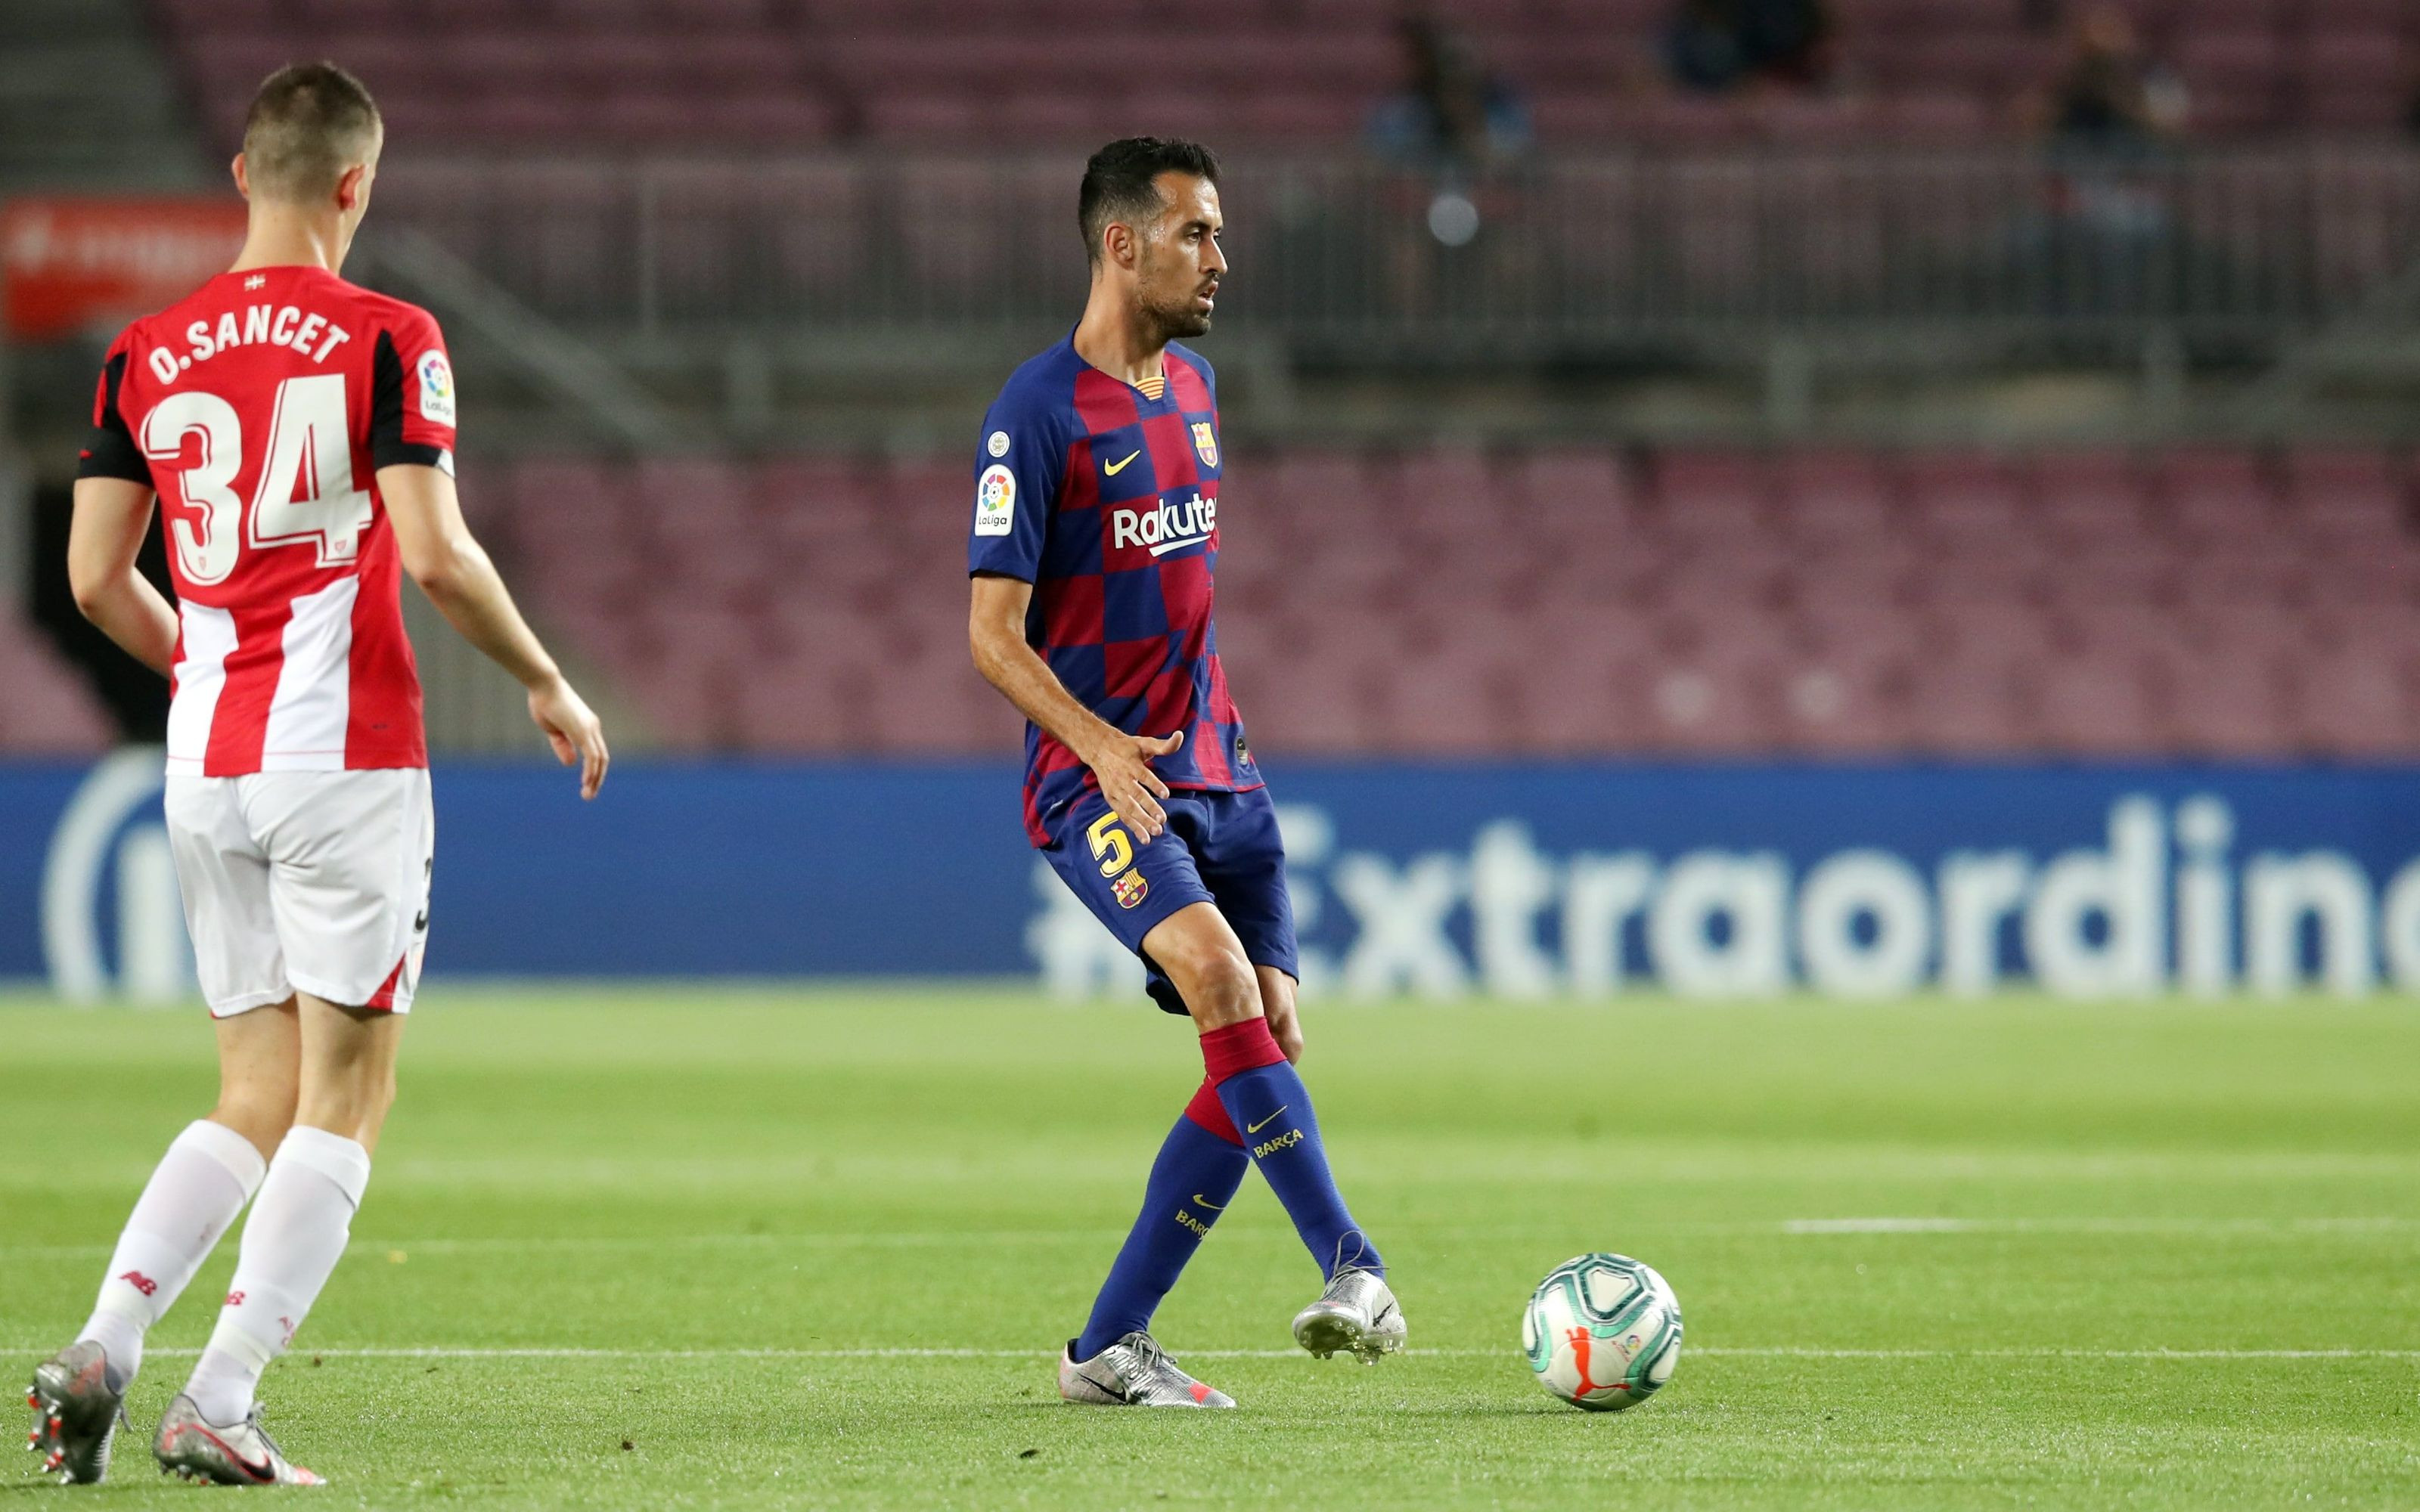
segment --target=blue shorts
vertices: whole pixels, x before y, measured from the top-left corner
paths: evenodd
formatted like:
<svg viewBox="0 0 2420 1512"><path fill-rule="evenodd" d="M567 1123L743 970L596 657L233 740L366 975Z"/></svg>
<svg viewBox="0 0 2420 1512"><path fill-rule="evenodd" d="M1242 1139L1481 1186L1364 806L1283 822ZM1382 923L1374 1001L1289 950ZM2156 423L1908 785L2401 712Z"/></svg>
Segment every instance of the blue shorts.
<svg viewBox="0 0 2420 1512"><path fill-rule="evenodd" d="M1172 985L1141 948L1149 930L1186 906L1205 902L1214 904L1237 934L1250 962L1299 978L1294 918L1285 880L1283 850L1272 803L1264 788L1242 792L1176 790L1163 803L1169 827L1148 845L1140 845L1095 789L1089 789L1059 816L1051 842L1042 852L1058 874L1123 944L1141 957L1147 968L1147 990L1164 1011L1181 1015L1188 1011Z"/></svg>

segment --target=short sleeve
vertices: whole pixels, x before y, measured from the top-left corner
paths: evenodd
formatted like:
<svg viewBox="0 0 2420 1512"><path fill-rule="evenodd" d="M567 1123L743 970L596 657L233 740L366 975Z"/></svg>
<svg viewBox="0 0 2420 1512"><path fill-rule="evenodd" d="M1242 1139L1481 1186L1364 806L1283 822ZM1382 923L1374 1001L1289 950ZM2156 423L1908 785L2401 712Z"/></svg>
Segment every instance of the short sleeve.
<svg viewBox="0 0 2420 1512"><path fill-rule="evenodd" d="M371 448L374 466L426 465L452 472L456 438L457 406L455 381L442 337L434 319L416 308L407 307L401 316L380 331L373 352Z"/></svg>
<svg viewBox="0 0 2420 1512"><path fill-rule="evenodd" d="M81 452L77 475L81 478L115 478L149 486L153 481L147 460L136 441L121 409L121 394L131 353L130 334L121 334L107 354L96 387L91 427Z"/></svg>
<svg viewBox="0 0 2420 1512"><path fill-rule="evenodd" d="M1032 583L1037 579L1048 522L1063 473L1065 445L1061 434L1063 426L1046 407L1017 403L1005 393L986 416L975 463L971 531L969 548L970 574L997 574Z"/></svg>

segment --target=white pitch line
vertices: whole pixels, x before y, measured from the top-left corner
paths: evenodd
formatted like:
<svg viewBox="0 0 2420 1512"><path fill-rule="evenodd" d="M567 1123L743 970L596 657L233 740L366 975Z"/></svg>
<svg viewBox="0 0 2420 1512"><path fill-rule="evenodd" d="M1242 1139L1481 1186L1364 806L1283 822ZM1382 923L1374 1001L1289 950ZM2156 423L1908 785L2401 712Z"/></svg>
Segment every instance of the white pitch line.
<svg viewBox="0 0 2420 1512"><path fill-rule="evenodd" d="M1047 1350L993 1350L913 1347L644 1350L575 1347L424 1347L296 1349L293 1353L341 1359L690 1361L694 1360L835 1361L885 1359L1042 1360L1054 1357ZM1863 1360L2000 1359L2138 1361L2359 1360L2420 1361L2420 1350L2352 1349L2181 1349L2078 1350L2052 1348L1901 1349L1846 1349L1780 1346L1708 1346L1684 1349L1684 1356ZM1186 1359L1289 1359L1304 1357L1299 1350L1183 1350ZM1412 1357L1520 1359L1518 1349L1424 1348L1404 1351ZM163 1357L194 1357L201 1351L194 1349L152 1349L146 1353ZM8 1348L11 1353L38 1353L47 1346L23 1345Z"/></svg>
<svg viewBox="0 0 2420 1512"><path fill-rule="evenodd" d="M2420 1229L2420 1217L2397 1215L2222 1218L1955 1217L1912 1215L1805 1218L1751 1223L1653 1223L1640 1227L1655 1234L1811 1237L1967 1234L2248 1237L2398 1234ZM381 1238L356 1235L351 1257L357 1261L374 1260L389 1251L426 1255L759 1247L820 1250L911 1249L963 1245L970 1237L962 1231L881 1233L697 1233L637 1236ZM1125 1228L994 1230L975 1237L988 1244L1037 1245L1123 1237ZM0 1245L0 1257L37 1260L107 1257L114 1248L108 1243ZM1395 1232L1430 1237L1518 1237L1504 1227L1403 1225Z"/></svg>
<svg viewBox="0 0 2420 1512"><path fill-rule="evenodd" d="M1893 1217L1868 1218L1797 1219L1785 1221L1780 1227L1782 1233L1796 1236L1863 1234L1953 1233L1974 1231L1975 1221L1955 1218Z"/></svg>
<svg viewBox="0 0 2420 1512"><path fill-rule="evenodd" d="M1792 1219L1778 1225L1779 1231L1790 1236L2001 1233L2222 1236L2226 1235L2273 1236L2328 1233L2398 1232L2420 1227L2420 1218L2398 1216L2341 1216L2277 1218L2173 1218L2004 1217L1874 1216Z"/></svg>

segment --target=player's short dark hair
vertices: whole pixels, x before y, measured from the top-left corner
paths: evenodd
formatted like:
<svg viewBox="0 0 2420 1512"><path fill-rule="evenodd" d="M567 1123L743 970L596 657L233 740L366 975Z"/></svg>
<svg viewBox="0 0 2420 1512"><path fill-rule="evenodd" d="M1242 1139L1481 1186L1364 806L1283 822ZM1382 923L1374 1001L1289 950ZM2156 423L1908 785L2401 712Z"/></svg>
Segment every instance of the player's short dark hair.
<svg viewBox="0 0 2420 1512"><path fill-rule="evenodd" d="M1100 262L1102 232L1113 222L1154 215L1165 207L1155 180L1160 174L1172 171L1197 177L1216 185L1218 173L1218 158L1209 147L1187 140L1144 136L1121 139L1100 148L1088 161L1079 193L1078 220L1091 263Z"/></svg>
<svg viewBox="0 0 2420 1512"><path fill-rule="evenodd" d="M290 65L267 77L256 93L247 115L242 146L248 180L254 193L287 201L313 201L332 192L345 170L366 160L379 142L382 120L368 89L356 78L330 61Z"/></svg>

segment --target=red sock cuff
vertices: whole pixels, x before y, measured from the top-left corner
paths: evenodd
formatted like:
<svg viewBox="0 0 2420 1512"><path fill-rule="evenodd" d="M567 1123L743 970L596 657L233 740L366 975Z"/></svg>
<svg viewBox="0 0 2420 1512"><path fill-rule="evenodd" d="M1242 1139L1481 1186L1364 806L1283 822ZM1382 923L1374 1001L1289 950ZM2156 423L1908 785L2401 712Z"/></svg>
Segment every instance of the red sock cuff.
<svg viewBox="0 0 2420 1512"><path fill-rule="evenodd" d="M1240 1146L1243 1142L1217 1092L1213 1083L1206 1077L1185 1109L1185 1116L1211 1134L1229 1143Z"/></svg>
<svg viewBox="0 0 2420 1512"><path fill-rule="evenodd" d="M1201 1035L1201 1044L1210 1083L1215 1087L1236 1074L1283 1061L1285 1057L1271 1034L1264 1015L1216 1029Z"/></svg>

